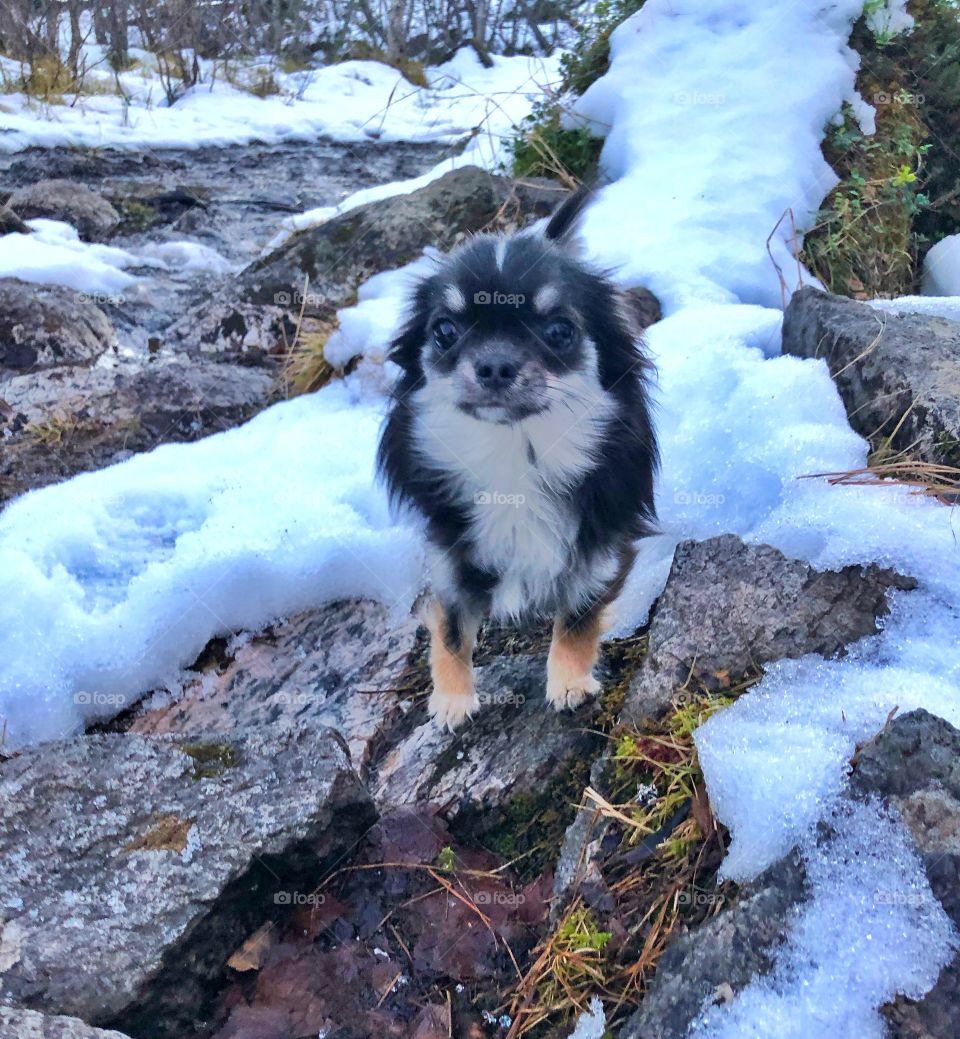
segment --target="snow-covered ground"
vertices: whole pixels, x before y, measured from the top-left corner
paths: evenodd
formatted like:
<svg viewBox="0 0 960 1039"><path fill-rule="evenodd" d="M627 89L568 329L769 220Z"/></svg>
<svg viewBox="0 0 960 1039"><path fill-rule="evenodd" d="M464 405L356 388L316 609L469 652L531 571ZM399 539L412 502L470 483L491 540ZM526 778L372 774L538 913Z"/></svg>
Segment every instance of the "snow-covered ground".
<svg viewBox="0 0 960 1039"><path fill-rule="evenodd" d="M113 90L115 80L96 48L90 47L87 95L64 97L64 103L48 104L16 92L0 94L0 152L14 152L29 146L56 147L172 148L315 139L323 135L343 142L417 140L453 143L478 129L481 136L497 138L528 111L529 105L556 76L558 58L493 57L493 68L485 68L471 49L462 49L448 63L425 70L429 87L414 86L393 69L375 61L352 61L288 74L265 62L238 67L234 79L255 83L258 69L275 80L279 93L262 98L227 81L210 61L200 61L204 79L171 106L166 104L155 57L144 51L132 51L140 66L118 76L124 93L93 93L94 89ZM20 66L0 57L0 74L13 83Z"/></svg>
<svg viewBox="0 0 960 1039"><path fill-rule="evenodd" d="M733 835L725 875L749 879L797 842L806 854L814 898L795 923L771 976L701 1022L698 1037L787 1035L815 1039L860 1039L883 1034L876 1008L898 992L921 995L951 952L952 933L898 824L874 806L850 809L840 805L847 760L855 743L878 729L891 709L923 705L960 725L960 564L956 511L897 487L836 486L804 475L864 466L868 447L852 430L824 363L779 356L781 277L789 292L801 276L789 244L794 228L804 228L835 180L818 149L824 124L851 99L867 128L873 113L853 92L858 59L845 43L863 0L651 0L613 36L611 70L581 101L578 111L608 135L601 162L613 182L599 192L585 222L586 251L630 285L647 283L665 300L667 317L648 334L658 366L658 426L665 460L657 499L663 533L647 542L618 609L621 630L641 623L661 588L677 541L731 531L822 567L877 561L917 577L919 590L899 596L882 636L861 642L842 662L808 658L773 666L763 681L697 733L711 803ZM370 279L328 346L332 358L363 357L354 375L310 398L279 405L242 428L190 446L176 446L25 496L0 515L0 707L14 745L75 730L83 719L113 712L119 698L169 680L213 634L262 623L308 604L348 593L375 595L403 610L420 587L419 537L393 521L372 478L373 450L387 380L381 360L411 278L427 261ZM821 819L831 820L837 838L817 849L812 828ZM903 4L893 3L886 16L899 28Z"/></svg>

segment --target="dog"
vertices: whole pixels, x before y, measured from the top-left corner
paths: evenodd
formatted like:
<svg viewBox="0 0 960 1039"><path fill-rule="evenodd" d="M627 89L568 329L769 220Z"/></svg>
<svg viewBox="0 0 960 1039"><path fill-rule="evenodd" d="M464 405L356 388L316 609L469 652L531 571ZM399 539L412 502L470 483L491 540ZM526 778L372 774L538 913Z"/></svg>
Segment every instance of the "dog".
<svg viewBox="0 0 960 1039"><path fill-rule="evenodd" d="M590 193L582 189L559 206L542 232L527 230L511 235L479 234L450 254L414 288L408 317L387 356L401 368L378 445L378 468L394 505L410 506L426 520L431 599L423 617L430 633L431 715L440 726L456 728L478 708L471 656L483 616L516 621L553 615L554 625L547 665L546 699L557 709L574 708L601 688L594 675L605 608L620 591L636 554L636 542L655 529L654 478L659 463L648 388L652 368L626 298L608 275L579 260L573 240Z"/></svg>

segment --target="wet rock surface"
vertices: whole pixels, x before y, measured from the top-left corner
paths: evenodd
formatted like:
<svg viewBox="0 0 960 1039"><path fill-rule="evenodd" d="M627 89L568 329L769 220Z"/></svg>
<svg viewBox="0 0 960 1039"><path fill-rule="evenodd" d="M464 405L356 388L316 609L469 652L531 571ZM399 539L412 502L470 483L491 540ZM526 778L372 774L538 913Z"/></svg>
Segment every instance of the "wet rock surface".
<svg viewBox="0 0 960 1039"><path fill-rule="evenodd" d="M89 365L107 352L116 349L117 335L111 323L101 309L85 299L83 295L59 286L42 286L8 278L0 278L0 398L4 395L4 378L13 373L26 373L61 365Z"/></svg>
<svg viewBox="0 0 960 1039"><path fill-rule="evenodd" d="M39 180L28 186L17 188L11 195L6 205L24 220L43 218L64 221L75 227L82 239L89 241L103 241L120 222L120 215L113 206L96 192L85 186L68 179Z"/></svg>
<svg viewBox="0 0 960 1039"><path fill-rule="evenodd" d="M894 719L871 743L859 750L852 780L853 789L863 795L876 794L894 804L912 836L925 867L932 891L956 926L960 927L960 732L945 721L921 709ZM960 1034L960 957L956 957L942 971L934 988L919 1002L900 997L884 1010L891 1039L948 1039Z"/></svg>
<svg viewBox="0 0 960 1039"><path fill-rule="evenodd" d="M900 450L929 463L960 465L960 324L940 317L882 312L857 302L808 287L795 293L783 316L783 352L806 358L825 358L845 405L851 425L874 445Z"/></svg>
<svg viewBox="0 0 960 1039"><path fill-rule="evenodd" d="M231 951L282 901L313 884L317 875L351 851L373 819L369 800L337 735L297 730L264 730L204 742L151 738L133 734L88 736L34 748L0 765L0 799L4 824L0 837L0 1002L76 1016L95 1024L111 1025L137 1036L180 1037L201 1026Z"/></svg>
<svg viewBox="0 0 960 1039"><path fill-rule="evenodd" d="M627 696L624 713L629 721L663 711L677 691L685 687L719 689L745 677L756 676L765 662L815 653L828 657L840 654L848 643L878 631L877 620L888 612L887 592L915 588L914 579L874 566L851 566L838 571L818 571L801 561L791 560L769 545L749 545L730 534L699 542L687 541L678 546L664 592L655 607L649 634L649 653Z"/></svg>

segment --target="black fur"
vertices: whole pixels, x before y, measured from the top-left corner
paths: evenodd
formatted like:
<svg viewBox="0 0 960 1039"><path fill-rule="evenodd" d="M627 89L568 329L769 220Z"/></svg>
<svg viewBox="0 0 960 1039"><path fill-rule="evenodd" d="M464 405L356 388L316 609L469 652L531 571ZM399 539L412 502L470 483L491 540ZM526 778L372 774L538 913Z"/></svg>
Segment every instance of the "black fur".
<svg viewBox="0 0 960 1039"><path fill-rule="evenodd" d="M462 604L478 612L487 608L501 575L478 566L472 551L471 523L472 501L462 501L451 475L428 464L412 450L415 394L426 385L425 362L441 373L456 364L456 350L441 355L430 346L438 318L445 313L445 286L456 285L468 303L467 315L458 315L465 330L457 345L485 339L519 344L542 337L547 317L536 312L531 302L545 285L556 286L561 307L597 347L599 384L615 405L615 415L602 442L595 466L568 493L579 518L571 569L611 550L620 554L623 572L607 591L605 601L617 592L633 556L633 542L653 531L655 520L653 486L658 456L646 383L651 368L618 289L608 277L573 258L564 247L589 197L585 191L566 201L550 220L543 238L527 233L513 238L502 256L502 270L497 266L497 238L477 237L445 260L442 267L415 288L407 321L388 355L401 369L380 443L377 463L394 502L409 505L426 518L428 539L446 553L453 564ZM558 379L577 366L581 355L559 356L541 349L539 359L546 370ZM522 296L526 303L516 306L469 305L482 294L499 293ZM568 618L573 625L598 603L594 603ZM458 603L445 604L455 613ZM479 436L485 423L477 422Z"/></svg>

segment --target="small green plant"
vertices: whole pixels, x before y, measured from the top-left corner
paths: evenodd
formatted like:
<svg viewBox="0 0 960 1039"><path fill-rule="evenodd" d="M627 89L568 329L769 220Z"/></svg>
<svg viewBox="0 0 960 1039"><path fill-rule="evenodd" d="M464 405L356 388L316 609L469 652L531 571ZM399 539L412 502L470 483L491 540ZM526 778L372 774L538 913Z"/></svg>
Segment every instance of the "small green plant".
<svg viewBox="0 0 960 1039"><path fill-rule="evenodd" d="M518 135L510 142L513 174L518 177L541 176L553 177L570 186L575 186L596 168L602 142L592 136L586 128L563 128L559 108L546 108L528 116Z"/></svg>
<svg viewBox="0 0 960 1039"><path fill-rule="evenodd" d="M456 868L456 856L452 848L448 845L443 847L439 853L436 860L436 868L441 871L446 872L453 872Z"/></svg>
<svg viewBox="0 0 960 1039"><path fill-rule="evenodd" d="M845 109L843 122L828 133L826 148L836 169L845 171L840 183L828 197L804 243L803 260L831 290L857 297L907 294L914 287L919 245L913 230L913 221L929 202L920 186L924 160L931 146L924 142L925 130L908 108L888 106L890 111L878 107L877 132L867 136L860 129L850 108Z"/></svg>

